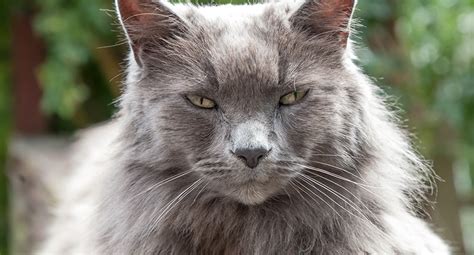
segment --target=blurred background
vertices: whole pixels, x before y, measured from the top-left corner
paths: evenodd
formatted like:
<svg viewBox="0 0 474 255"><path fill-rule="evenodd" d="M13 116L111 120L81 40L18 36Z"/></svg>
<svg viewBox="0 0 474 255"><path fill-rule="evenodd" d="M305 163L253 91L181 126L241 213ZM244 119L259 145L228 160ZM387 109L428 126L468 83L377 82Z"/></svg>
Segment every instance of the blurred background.
<svg viewBox="0 0 474 255"><path fill-rule="evenodd" d="M118 35L120 30L114 17L112 0L3 0L0 11L0 53L0 254L28 253L25 247L41 239L31 234L32 225L43 226L30 215L41 214L31 201L21 202L22 199L34 199L41 195L31 180L34 173L17 173L18 166L41 164L28 155L29 148L35 147L46 150L50 147L61 148L61 141L65 141L77 130L108 119L115 111L113 101L120 93L120 84L123 78L120 66L126 47ZM431 161L436 172L442 180L438 184L438 193L432 196L435 203L427 207L436 230L451 242L458 254L474 254L474 4L474 0L423 0L419 1L397 0L359 0L356 16L359 20L358 33L353 37L358 43L359 65L391 95L401 109L400 113L408 130L416 136L415 143L425 157ZM229 1L196 1L200 3L222 4ZM232 0L234 4L248 1Z"/></svg>

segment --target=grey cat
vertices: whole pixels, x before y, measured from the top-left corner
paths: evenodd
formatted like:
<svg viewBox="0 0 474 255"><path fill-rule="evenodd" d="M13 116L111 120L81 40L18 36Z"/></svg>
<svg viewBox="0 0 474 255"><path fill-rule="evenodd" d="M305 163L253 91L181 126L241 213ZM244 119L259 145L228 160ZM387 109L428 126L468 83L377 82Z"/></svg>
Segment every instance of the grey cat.
<svg viewBox="0 0 474 255"><path fill-rule="evenodd" d="M127 77L118 115L111 123L87 132L75 148L73 162L77 169L66 186L49 239L40 250L40 254L363 254L449 254L449 247L414 213L430 183L432 174L412 148L406 133L398 127L396 117L389 111L379 90L354 64L350 29L355 0L274 1L248 5L198 6L143 0L117 0L117 10L131 49Z"/></svg>

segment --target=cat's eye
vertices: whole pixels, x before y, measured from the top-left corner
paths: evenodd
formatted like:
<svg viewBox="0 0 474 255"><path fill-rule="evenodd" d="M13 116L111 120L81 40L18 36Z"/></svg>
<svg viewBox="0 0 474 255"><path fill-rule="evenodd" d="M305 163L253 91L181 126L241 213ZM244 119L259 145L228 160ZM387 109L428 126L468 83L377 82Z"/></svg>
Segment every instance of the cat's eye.
<svg viewBox="0 0 474 255"><path fill-rule="evenodd" d="M195 95L186 95L186 98L193 104L198 107L206 109L211 109L215 107L216 105L216 104L213 100L203 97Z"/></svg>
<svg viewBox="0 0 474 255"><path fill-rule="evenodd" d="M281 97L279 102L283 105L290 105L294 104L300 100L306 95L308 91L307 90L305 91L294 91L287 94Z"/></svg>

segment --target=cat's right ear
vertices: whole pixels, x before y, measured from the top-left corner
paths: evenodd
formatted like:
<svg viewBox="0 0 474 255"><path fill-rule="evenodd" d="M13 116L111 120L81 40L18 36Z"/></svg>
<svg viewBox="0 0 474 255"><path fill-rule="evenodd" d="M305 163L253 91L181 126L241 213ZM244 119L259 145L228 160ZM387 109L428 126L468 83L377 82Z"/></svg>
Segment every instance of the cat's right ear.
<svg viewBox="0 0 474 255"><path fill-rule="evenodd" d="M139 66L143 66L143 56L146 50L158 47L172 37L184 32L184 24L180 18L167 7L158 1L148 0L115 0L116 8L119 19L124 30L134 55L135 60Z"/></svg>
<svg viewBox="0 0 474 255"><path fill-rule="evenodd" d="M312 36L319 36L323 35L326 37L334 40L345 48L347 44L351 30L351 26L350 26L352 17L357 1L358 0L305 0L303 4L290 19L294 27Z"/></svg>

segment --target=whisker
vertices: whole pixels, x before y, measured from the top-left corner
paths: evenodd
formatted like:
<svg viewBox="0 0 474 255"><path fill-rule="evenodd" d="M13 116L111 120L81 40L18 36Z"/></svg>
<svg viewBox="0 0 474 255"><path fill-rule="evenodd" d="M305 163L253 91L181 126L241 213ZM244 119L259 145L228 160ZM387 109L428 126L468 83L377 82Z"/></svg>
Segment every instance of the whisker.
<svg viewBox="0 0 474 255"><path fill-rule="evenodd" d="M149 192L163 185L180 178L189 174L192 172L193 172L193 170L189 170L184 172L183 172L167 178L153 185L142 192L136 195L131 198L132 200Z"/></svg>
<svg viewBox="0 0 474 255"><path fill-rule="evenodd" d="M198 198L199 196L209 184L209 182L206 182L203 186L199 191L195 197L191 205L191 206L194 205L194 204Z"/></svg>
<svg viewBox="0 0 474 255"><path fill-rule="evenodd" d="M334 211L338 216L342 218L342 217L335 209L335 208L330 205L327 201L322 198L317 194L315 193L310 189L303 185L296 179L293 180L298 183L300 186L304 188L312 194L318 198ZM318 202L317 200L308 193L303 190L300 190L306 194L316 202ZM323 193L318 189L314 187L312 188L314 188L321 193L325 195L324 193ZM312 186L311 184L310 186Z"/></svg>
<svg viewBox="0 0 474 255"><path fill-rule="evenodd" d="M293 182L294 179L291 179L289 182L290 187L291 187L299 194L302 199L307 205L311 205L312 204L308 202L300 192L298 188Z"/></svg>
<svg viewBox="0 0 474 255"><path fill-rule="evenodd" d="M317 172L323 173L334 177L347 182L352 183L361 187L370 192L372 192L369 190L365 188L378 188L378 187L360 183L357 182L341 176L323 169L319 168L312 167L303 165L302 164L298 164L300 167Z"/></svg>
<svg viewBox="0 0 474 255"><path fill-rule="evenodd" d="M172 209L176 207L179 202L183 199L190 193L203 181L202 179L198 179L198 180L194 182L184 190L172 200L169 202L167 204L161 211L160 213L152 223L150 226L149 230L146 235L149 235L154 228L158 225L161 220L165 218Z"/></svg>
<svg viewBox="0 0 474 255"><path fill-rule="evenodd" d="M344 160L346 159L350 159L356 162L361 162L361 160L364 160L368 158L366 157L360 157L344 154L346 155L328 154L312 154L312 156L321 157L326 157L339 158ZM359 169L358 168L354 168L354 169L360 177L362 175ZM318 163L322 163L324 162L319 162L313 159L313 160ZM333 167L335 167L334 165Z"/></svg>
<svg viewBox="0 0 474 255"><path fill-rule="evenodd" d="M387 235L367 217L367 215L362 212L360 207L355 203L347 197L325 184L317 180L313 179L310 178L304 175L301 175L302 177L323 188L340 199L351 207L356 212L362 216L362 219L361 217L351 213L351 215L361 220L366 221L371 225L379 232L383 235ZM338 206L345 210L349 213L349 209L348 211L347 208L342 207L340 204L336 203ZM366 208L371 212L367 207ZM312 186L315 188L317 187Z"/></svg>
<svg viewBox="0 0 474 255"><path fill-rule="evenodd" d="M375 196L379 196L376 194L371 190L368 188L374 188L376 189L380 187L377 187L371 186L359 183L356 182L332 173L323 169L318 169L320 168L311 169L307 168L305 169L315 171L313 172L307 172L317 177L321 177L321 175L314 173L315 172L319 172L327 174L334 177L348 182L354 184L358 186L362 189L366 191Z"/></svg>
<svg viewBox="0 0 474 255"><path fill-rule="evenodd" d="M110 79L109 82L111 82L115 80L117 78L125 74L123 72L119 72L119 73Z"/></svg>
<svg viewBox="0 0 474 255"><path fill-rule="evenodd" d="M361 201L359 197L354 194L348 189L342 185L332 180L331 179L321 175L316 176L319 178L321 178L329 182L330 182L346 191L351 195L359 202L368 210L371 211L365 204L365 203ZM379 196L378 194L374 194L372 195Z"/></svg>
<svg viewBox="0 0 474 255"><path fill-rule="evenodd" d="M166 214L170 211L183 199L196 188L199 184L203 182L203 180L202 179L198 179L198 180L192 183L189 187L184 190L177 196L171 202L160 214L157 218L156 222L158 223Z"/></svg>
<svg viewBox="0 0 474 255"><path fill-rule="evenodd" d="M101 46L100 46L95 49L104 49L116 47L124 45L128 43L127 41L123 41L123 42L116 43L116 44Z"/></svg>
<svg viewBox="0 0 474 255"><path fill-rule="evenodd" d="M334 154L312 154L313 156L330 157L334 157L345 158L345 157L353 159L366 159L368 158L362 157L352 156L348 155L346 156Z"/></svg>
<svg viewBox="0 0 474 255"><path fill-rule="evenodd" d="M338 203L330 196L324 192L323 192L314 185L311 184L311 183L304 179L300 179L304 182L326 197L339 207L351 215L357 218L360 218L354 214L346 208L341 205ZM304 178L304 177L308 178L307 177L303 175L299 175ZM335 212L338 212L335 210L334 208ZM306 189L310 190L309 188ZM330 204L328 203L327 203L328 205Z"/></svg>
<svg viewBox="0 0 474 255"><path fill-rule="evenodd" d="M310 178L302 174L301 173L301 177L302 177L308 181L323 188L340 199L347 204L353 209L364 217L366 216L360 211L360 209L356 207L358 206L354 206L353 202L333 189L322 183L316 180ZM358 216L354 214L341 205L337 203L328 195L323 192L322 193L324 194L330 199L337 204L337 205L345 210L353 216L361 219L363 219ZM313 184L312 187L316 188ZM311 184L307 182L310 186Z"/></svg>
<svg viewBox="0 0 474 255"><path fill-rule="evenodd" d="M169 16L157 13L141 13L137 14L130 16L123 21L124 25L125 24L131 19L141 16L148 16L146 15L153 16L162 17L166 18L169 17Z"/></svg>
<svg viewBox="0 0 474 255"><path fill-rule="evenodd" d="M318 161L314 161L314 162L337 169L349 174L360 180L365 181L365 180L353 173L346 169L326 163Z"/></svg>
<svg viewBox="0 0 474 255"><path fill-rule="evenodd" d="M288 197L289 201L290 199L290 204L293 204L293 200L292 200L291 196L287 190L285 186L283 189L283 190Z"/></svg>

